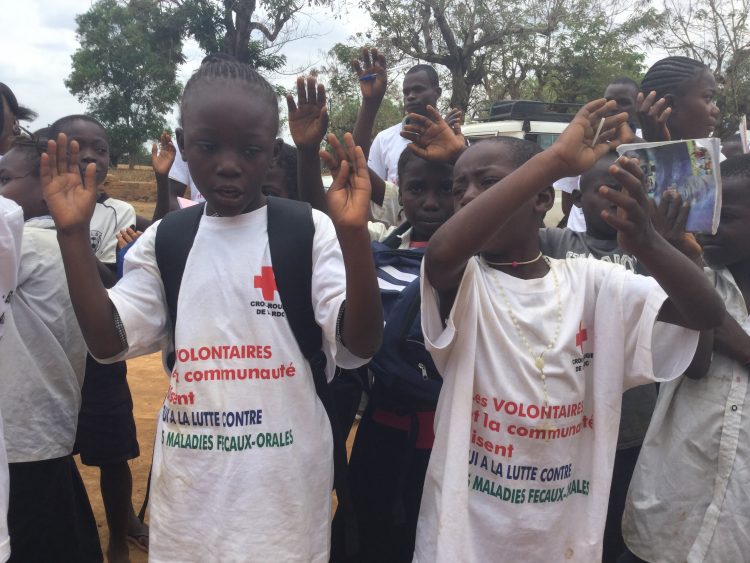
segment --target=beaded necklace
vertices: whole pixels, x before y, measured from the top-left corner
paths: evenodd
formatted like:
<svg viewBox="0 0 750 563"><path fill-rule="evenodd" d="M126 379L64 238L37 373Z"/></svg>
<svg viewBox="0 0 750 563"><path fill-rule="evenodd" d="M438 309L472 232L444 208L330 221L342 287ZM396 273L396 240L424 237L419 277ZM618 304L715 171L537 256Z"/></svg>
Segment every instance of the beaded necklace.
<svg viewBox="0 0 750 563"><path fill-rule="evenodd" d="M535 354L525 334L522 330L519 324L518 319L512 309L506 293L504 289L497 279L498 275L493 275L495 285L498 289L507 309L510 318L519 337L525 346L539 372L543 387L543 404L545 407L549 405L549 400L545 371L544 373L545 362L543 357L546 352L552 350L558 342L562 323L562 302L560 292L560 286L557 274L549 259L545 255L543 258L549 267L551 272L555 289L557 302L557 322L555 330L554 337L539 354ZM488 265L490 263L483 259Z"/></svg>

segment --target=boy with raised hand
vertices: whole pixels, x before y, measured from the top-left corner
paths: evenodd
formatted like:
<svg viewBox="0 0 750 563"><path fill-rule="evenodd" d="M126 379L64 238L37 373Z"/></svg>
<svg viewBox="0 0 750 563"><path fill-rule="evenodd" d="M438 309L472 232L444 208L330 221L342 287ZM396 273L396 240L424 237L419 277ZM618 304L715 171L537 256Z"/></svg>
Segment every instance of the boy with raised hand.
<svg viewBox="0 0 750 563"><path fill-rule="evenodd" d="M721 326L703 333L693 364L683 377L662 385L656 407L630 487L623 522L624 540L632 553L622 561L694 562L721 563L747 560L750 522L747 509L750 502L747 486L750 475L747 405L750 357L750 155L740 155L721 163L722 189L721 222L715 235L700 236L708 279L724 301L727 311Z"/></svg>
<svg viewBox="0 0 750 563"><path fill-rule="evenodd" d="M504 559L531 562L570 560L589 562L601 560L602 538L623 390L636 385L676 378L688 364L698 341L696 330L718 326L724 314L723 303L696 266L662 239L650 224L642 174L636 162L623 157L609 171L625 188L620 192L604 187L599 192L618 207L601 214L617 230L620 247L638 257L654 278L640 277L600 260L545 260L539 249L538 221L553 201L551 185L559 177L579 175L620 142L627 114L606 117L603 137L594 145L594 132L615 104L600 99L585 105L557 142L516 169L501 143L479 143L463 152L454 169L454 192L459 210L433 236L424 261L422 322L426 343L444 379L436 420L436 437L423 494L414 560L418 562L472 561Z"/></svg>

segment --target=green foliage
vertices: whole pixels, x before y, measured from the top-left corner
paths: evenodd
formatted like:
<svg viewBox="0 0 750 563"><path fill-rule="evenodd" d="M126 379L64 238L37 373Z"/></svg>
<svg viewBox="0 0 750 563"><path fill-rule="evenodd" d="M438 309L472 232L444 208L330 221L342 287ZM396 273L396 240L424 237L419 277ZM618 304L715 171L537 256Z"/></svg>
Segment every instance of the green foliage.
<svg viewBox="0 0 750 563"><path fill-rule="evenodd" d="M165 116L179 97L181 89L176 76L177 65L183 61L181 31L169 13L150 0L99 0L85 13L77 16L77 36L81 47L72 56L72 72L65 82L66 86L108 130L111 142L111 153L115 160L125 155L136 155L146 140L157 138L166 125Z"/></svg>
<svg viewBox="0 0 750 563"><path fill-rule="evenodd" d="M185 0L179 3L174 13L174 18L184 30L184 36L194 38L206 54L228 53L259 70L276 71L283 67L286 62L286 57L277 53L272 49L268 40L261 34L259 39L251 39L250 34L251 30L247 28L253 15L253 10L241 5L250 3L246 1L217 2L209 0ZM233 22L230 28L226 27L229 21ZM240 15L236 15L236 10L240 10ZM237 22L238 18L247 20Z"/></svg>
<svg viewBox="0 0 750 563"><path fill-rule="evenodd" d="M352 97L336 98L335 101L331 100L329 112L329 132L334 134L341 139L344 133L353 131L360 104L359 97ZM383 130L401 121L403 114L403 110L401 106L389 98L385 98L378 113L373 130L373 137Z"/></svg>
<svg viewBox="0 0 750 563"><path fill-rule="evenodd" d="M592 19L571 21L561 33L555 35L555 54L548 68L538 70L547 75L546 81L549 85L549 92L539 92L538 98L547 101L575 102L582 103L602 96L607 85L613 80L622 76L628 77L640 82L644 73L644 54L628 35L626 30L611 26L602 13Z"/></svg>

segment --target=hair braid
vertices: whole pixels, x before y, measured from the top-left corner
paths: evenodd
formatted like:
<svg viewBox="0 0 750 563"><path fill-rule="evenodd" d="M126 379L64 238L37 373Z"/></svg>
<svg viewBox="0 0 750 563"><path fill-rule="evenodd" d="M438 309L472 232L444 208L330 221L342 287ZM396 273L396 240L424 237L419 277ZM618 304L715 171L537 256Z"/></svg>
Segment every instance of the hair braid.
<svg viewBox="0 0 750 563"><path fill-rule="evenodd" d="M670 56L659 61L650 67L642 81L640 89L646 96L652 91L656 92L657 99L670 95L678 95L684 84L709 69L706 65L692 58L681 56Z"/></svg>

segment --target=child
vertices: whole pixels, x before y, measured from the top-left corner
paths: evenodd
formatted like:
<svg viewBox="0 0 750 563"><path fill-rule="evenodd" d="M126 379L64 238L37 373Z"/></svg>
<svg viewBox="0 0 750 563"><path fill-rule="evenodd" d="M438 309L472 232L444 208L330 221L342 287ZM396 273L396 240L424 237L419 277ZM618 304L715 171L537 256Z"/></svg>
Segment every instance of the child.
<svg viewBox="0 0 750 563"><path fill-rule="evenodd" d="M23 226L23 211L15 202L0 196L0 341L4 331L5 316L17 284L17 277L20 259L21 241ZM5 562L10 558L10 541L7 525L7 515L9 492L9 484L8 465L2 426L2 419L0 415L0 561ZM5 183L0 176L0 185Z"/></svg>
<svg viewBox="0 0 750 563"><path fill-rule="evenodd" d="M636 128L636 115L639 86L635 81L627 77L620 77L609 83L604 92L605 99L614 101L616 105L612 115L623 112L628 113L628 123L631 129L636 135L640 135L640 130ZM580 177L562 178L555 183L554 187L561 191L563 213L567 217L565 225L568 229L578 232L586 232L587 228L584 216L581 208L573 203L573 191L580 189Z"/></svg>
<svg viewBox="0 0 750 563"><path fill-rule="evenodd" d="M100 467L100 487L109 529L108 559L113 563L128 560L128 541L143 551L148 548L148 528L136 517L132 502L132 477L128 461L140 455L133 415L133 402L126 378L127 367L124 361L104 366L88 355L86 362L86 375L82 390L82 402L79 416L75 452L80 455L82 464ZM50 138L55 139L62 132L78 143L81 172L90 164L94 165L98 193L93 215L90 221L90 242L92 251L98 262L99 275L108 287L116 282L116 236L120 231L137 224L134 208L130 204L110 197L100 189L106 178L109 168L109 141L106 131L96 119L85 115L71 115L57 120L50 128Z"/></svg>
<svg viewBox="0 0 750 563"><path fill-rule="evenodd" d="M706 65L696 60L682 56L671 56L660 60L649 68L641 83L641 91L638 102L638 114L643 130L643 138L648 141L660 141L705 138L711 136L720 118L720 111L715 102L717 84L713 74Z"/></svg>
<svg viewBox="0 0 750 563"><path fill-rule="evenodd" d="M557 228L540 230L540 249L544 255L558 259L588 257L620 265L638 274L649 275L635 255L621 250L618 244L617 230L602 218L602 211L617 212L611 202L598 192L601 185L619 191L623 187L609 172L610 167L616 164L617 153L611 152L600 158L592 168L580 176L580 188L573 192L573 200L577 208L582 209L587 232L581 232ZM657 392L656 384L638 386L628 390L623 394L619 432L603 544L603 561L607 563L614 560L625 551L621 530L621 520L630 479L656 402ZM508 144L525 142L515 139L505 138ZM662 199L661 207L669 206L669 197Z"/></svg>
<svg viewBox="0 0 750 563"><path fill-rule="evenodd" d="M93 356L112 360L153 352L174 342L176 358L157 433L152 476L149 555L151 561L328 561L333 458L330 424L315 391L311 371L284 316L269 314L280 310L266 230L266 199L260 189L266 172L277 156L278 103L274 89L248 65L226 61L203 64L185 85L177 139L192 176L207 201L182 278L175 331L171 333L161 276L155 260L155 238L159 223L146 230L127 255L125 276L108 294L94 275L95 267L87 242L87 222L96 197L93 167L88 166L83 187L77 174L77 145L71 142L69 163L64 135L50 145L50 158L42 163L46 198L59 229L58 236L78 317ZM369 193L364 155L357 149L354 176L347 161L327 195L332 221L314 211L312 298L316 319L323 331L329 378L335 364L356 368L378 348L383 323L366 228Z"/></svg>
<svg viewBox="0 0 750 563"><path fill-rule="evenodd" d="M453 187L458 211L432 237L424 260L422 321L426 343L444 380L436 417L436 437L423 491L414 561L421 562L503 560L516 561L599 561L623 389L676 376L685 368L697 343L697 333L658 320L699 329L720 324L724 306L696 266L655 233L648 220L648 206L637 162L623 158L610 171L625 189L619 192L602 187L601 194L619 207L616 215L607 210L603 215L618 231L619 246L638 257L655 279L637 276L600 260L545 260L539 250L539 217L553 204L552 182L561 177L579 175L620 142L627 114L606 117L600 142L593 146L595 130L616 104L599 99L586 105L551 148L530 158L519 151L510 154L498 143L484 142L465 150L455 165Z"/></svg>
<svg viewBox="0 0 750 563"><path fill-rule="evenodd" d="M271 167L264 181L262 188L263 193L267 195L291 199L299 199L297 175L297 148L277 139L281 146L278 159L274 166Z"/></svg>
<svg viewBox="0 0 750 563"><path fill-rule="evenodd" d="M648 431L629 492L623 523L626 545L638 558L648 561L670 562L699 561L720 563L748 560L748 471L747 434L750 429L744 404L748 395L748 370L750 366L750 317L747 312L750 301L750 155L731 157L721 164L722 190L721 221L716 236L700 236L706 262L712 267L706 270L709 279L724 300L727 311L723 324L703 337L694 364L696 372L662 385L653 419Z"/></svg>
<svg viewBox="0 0 750 563"><path fill-rule="evenodd" d="M5 316L4 332L0 345L0 372L3 378L3 391L0 398L10 478L8 525L11 538L11 561L68 561L72 563L101 561L102 557L95 520L81 479L72 456L85 365L86 349L69 297L61 258L52 223L43 200L39 172L40 150L33 141L20 141L0 161L0 193L20 204L27 220L24 227L17 287Z"/></svg>
<svg viewBox="0 0 750 563"><path fill-rule="evenodd" d="M20 121L30 121L36 118L37 114L31 110L19 104L12 90L5 84L0 82L0 156L6 153L10 148L15 137L21 134L21 130Z"/></svg>

